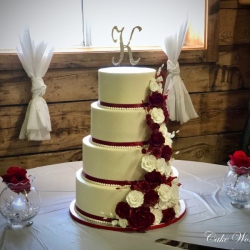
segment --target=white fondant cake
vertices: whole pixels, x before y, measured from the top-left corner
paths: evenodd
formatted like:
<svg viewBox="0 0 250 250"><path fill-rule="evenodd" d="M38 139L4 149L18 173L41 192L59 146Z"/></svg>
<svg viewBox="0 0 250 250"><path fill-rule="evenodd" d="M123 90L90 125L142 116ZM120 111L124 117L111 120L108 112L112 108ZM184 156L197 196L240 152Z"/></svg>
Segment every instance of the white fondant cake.
<svg viewBox="0 0 250 250"><path fill-rule="evenodd" d="M91 134L83 139L83 168L76 173L76 192L75 211L78 216L91 223L110 226L116 228L128 228L139 231L144 231L154 226L167 224L179 217L180 213L178 172L175 168L171 167L172 155L171 147L173 134L168 133L166 123L168 119L168 114L165 103L166 97L162 93L162 84L163 80L160 69L156 74L155 69L134 67L112 67L98 70L99 101L91 104Z"/></svg>

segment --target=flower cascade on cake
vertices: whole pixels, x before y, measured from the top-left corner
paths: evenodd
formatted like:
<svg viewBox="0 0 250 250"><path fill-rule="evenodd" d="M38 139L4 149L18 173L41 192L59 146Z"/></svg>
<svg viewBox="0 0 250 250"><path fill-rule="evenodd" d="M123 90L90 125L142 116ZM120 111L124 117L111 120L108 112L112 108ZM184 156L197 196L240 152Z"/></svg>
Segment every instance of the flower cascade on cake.
<svg viewBox="0 0 250 250"><path fill-rule="evenodd" d="M130 182L130 191L126 197L126 201L122 201L117 204L115 209L116 215L105 216L105 220L107 217L112 218L112 226L119 226L123 228L130 227L135 231L144 232L152 226L164 223L169 225L173 219L179 217L180 213L180 205L179 200L175 198L175 193L180 185L178 182L177 177L172 175L171 163L173 159L172 156L173 152L171 148L172 143L172 139L175 135L175 132L171 133L168 132L166 124L168 122L169 116L166 105L167 94L163 95L163 90L162 86L163 80L162 65L157 72L155 78L151 79L150 86L151 93L148 97L148 104L145 109L146 113L146 122L152 132L147 142L142 148L142 155L141 167L146 171L143 180Z"/></svg>

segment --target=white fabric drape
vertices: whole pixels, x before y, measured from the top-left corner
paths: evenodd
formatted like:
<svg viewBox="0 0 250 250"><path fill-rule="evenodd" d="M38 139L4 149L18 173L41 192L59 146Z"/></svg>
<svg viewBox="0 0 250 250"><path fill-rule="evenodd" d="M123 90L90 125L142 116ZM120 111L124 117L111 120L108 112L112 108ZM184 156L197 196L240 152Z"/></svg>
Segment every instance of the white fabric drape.
<svg viewBox="0 0 250 250"><path fill-rule="evenodd" d="M198 117L197 113L194 109L191 99L187 90L180 76L180 70L178 60L182 47L184 43L187 30L188 26L188 19L181 26L178 32L166 37L164 42L165 48L162 48L166 54L168 58L167 64L168 76L167 76L164 88L164 93L168 92L167 105L168 110L170 118L170 120L175 121L180 121L180 125L186 122L190 119Z"/></svg>
<svg viewBox="0 0 250 250"><path fill-rule="evenodd" d="M47 48L47 44L45 42L41 42L37 46L31 38L30 33L27 28L20 39L21 48L17 48L17 53L23 67L27 74L31 78L32 86L31 90L32 92L32 99L29 103L26 113L25 119L23 123L19 137L19 139L25 139L38 141L42 140L46 140L50 139L51 123L50 119L49 110L46 102L42 97L46 91L46 86L42 78L43 78L48 69L50 62L52 58L54 49L53 47Z"/></svg>

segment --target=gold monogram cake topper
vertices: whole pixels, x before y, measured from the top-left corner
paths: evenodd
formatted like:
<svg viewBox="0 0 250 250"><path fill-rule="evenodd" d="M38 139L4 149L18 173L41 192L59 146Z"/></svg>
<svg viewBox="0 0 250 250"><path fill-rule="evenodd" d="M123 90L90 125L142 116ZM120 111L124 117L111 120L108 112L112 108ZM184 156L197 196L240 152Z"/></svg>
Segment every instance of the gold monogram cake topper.
<svg viewBox="0 0 250 250"><path fill-rule="evenodd" d="M139 32L143 29L139 26L137 26L132 29L130 36L129 43L128 41L127 45L124 45L123 40L123 36L122 38L124 27L120 30L119 30L117 26L114 26L112 30L112 38L115 43L117 42L117 39L114 39L114 31L117 31L117 33L120 33L120 38L119 36L120 44L120 58L118 62L115 62L114 57L112 58L112 62L115 66L119 65L122 61L124 56L124 49L126 49L128 50L129 58L131 65L136 65L140 60L140 58L139 58L135 61L133 58L132 51L129 45L131 41L133 34L136 28L137 30L138 28Z"/></svg>

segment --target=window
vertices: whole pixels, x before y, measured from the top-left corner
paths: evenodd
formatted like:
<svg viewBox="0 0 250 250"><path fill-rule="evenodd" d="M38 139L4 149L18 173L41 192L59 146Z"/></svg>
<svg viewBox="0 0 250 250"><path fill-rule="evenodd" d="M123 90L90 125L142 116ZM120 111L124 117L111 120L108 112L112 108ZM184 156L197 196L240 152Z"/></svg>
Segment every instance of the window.
<svg viewBox="0 0 250 250"><path fill-rule="evenodd" d="M82 45L83 40L82 25L81 0L4 0L0 0L0 49L15 49L19 41L19 34L22 34L25 27L29 27L32 36L36 42L43 40L52 44L57 47L77 46Z"/></svg>
<svg viewBox="0 0 250 250"><path fill-rule="evenodd" d="M191 32L197 34L198 30L203 46L204 38L204 28L205 0L191 0L187 1L179 0L127 0L126 2L114 0L61 0L59 5L57 0L45 0L41 1L27 0L18 1L14 0L0 0L0 49L8 49L15 48L18 43L18 35L20 35L25 27L29 27L32 35L37 40L44 40L52 43L57 47L79 46L84 43L96 47L105 47L116 46L112 40L111 33L113 26L124 27L125 42L128 38L133 27L138 25L142 27L142 31L138 34L134 36L131 42L131 46L161 46L161 42L168 33L177 29L182 21L183 23L188 13L191 24Z"/></svg>
<svg viewBox="0 0 250 250"><path fill-rule="evenodd" d="M180 26L188 17L190 25L189 26L189 40L187 45L192 46L204 47L204 41L205 27L204 23L205 19L205 0L135 0L120 1L114 0L82 0L83 4L84 37L86 45L91 45L94 47L106 47L115 46L111 36L111 31L114 26L116 26L120 29L124 26L124 42L129 40L131 30L136 26L142 27L140 34L134 34L133 38L130 44L132 46L161 46L166 36L178 30ZM194 42L196 43L191 44L191 37Z"/></svg>

